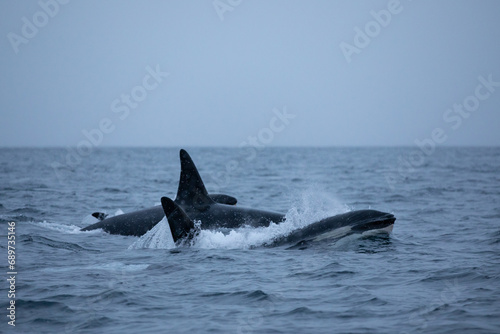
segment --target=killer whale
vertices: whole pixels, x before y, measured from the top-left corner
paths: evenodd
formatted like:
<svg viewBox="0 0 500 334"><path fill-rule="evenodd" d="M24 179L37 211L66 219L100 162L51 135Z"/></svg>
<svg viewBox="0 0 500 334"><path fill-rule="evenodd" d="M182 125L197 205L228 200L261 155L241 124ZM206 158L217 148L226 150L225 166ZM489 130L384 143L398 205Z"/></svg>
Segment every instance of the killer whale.
<svg viewBox="0 0 500 334"><path fill-rule="evenodd" d="M199 173L192 159L185 150L180 150L181 171L178 189L175 201L165 196L161 200L161 206L103 219L102 221L84 228L84 231L100 228L112 234L142 236L166 216L175 243L180 244L193 238L199 229L227 228L232 229L244 226L259 227L266 227L273 223L279 224L285 221L285 214L236 206L236 199L226 195L209 195ZM273 245L295 244L299 245L311 241L338 238L351 234L358 234L381 231L390 232L396 219L392 214L382 212L374 210L357 210L326 218L308 225L274 241ZM199 227L195 225L194 221L201 221Z"/></svg>
<svg viewBox="0 0 500 334"><path fill-rule="evenodd" d="M189 155L185 150L180 150L181 174L176 198L173 202L181 208L190 219L202 222L202 228L206 229L219 228L236 228L244 225L254 227L269 226L271 222L279 223L285 220L285 214L281 213L237 206L228 205L216 202L209 196L201 177L193 161Z"/></svg>
<svg viewBox="0 0 500 334"><path fill-rule="evenodd" d="M293 231L287 235L275 239L269 246L294 245L290 248L297 247L301 247L310 242L324 240L337 240L348 235L357 234L363 234L373 232L391 232L396 218L391 214L373 210L357 210L326 218L297 230ZM176 245L186 244L198 234L199 228L183 209L174 201L167 197L162 197L161 201L163 209L167 218L172 236Z"/></svg>
<svg viewBox="0 0 500 334"><path fill-rule="evenodd" d="M204 222L202 228L209 229L217 227L224 228L236 228L245 225L254 227L267 226L272 222L278 223L284 220L285 215L280 213L236 206L237 200L232 196L220 194L209 194L193 161L187 152L180 149L181 172L177 195L175 201L192 219ZM142 236L162 220L165 215L161 205L150 208L106 218L105 214L97 212L91 214L97 219L102 218L102 220L80 230L83 231L102 229L111 234Z"/></svg>
<svg viewBox="0 0 500 334"><path fill-rule="evenodd" d="M177 196L175 200L165 197L160 200L175 243L181 243L192 238L196 235L196 227L193 221L200 221L202 229L225 228L233 229L244 226L261 227L266 227L273 223L279 224L285 221L285 214L248 208L230 206L214 202L210 198L199 173L192 159L185 150L180 150L181 176ZM372 210L357 210L326 218L308 225L274 241L272 245L277 246L285 244L298 244L318 240L339 238L352 234L363 234L369 232L390 232L396 219L393 214Z"/></svg>
<svg viewBox="0 0 500 334"><path fill-rule="evenodd" d="M141 236L154 227L159 222L164 218L164 212L161 205L158 205L153 207L107 218L107 214L99 212L95 212L91 214L93 217L98 219L99 221L80 230L82 231L88 231L97 229L101 229L108 233L113 234L136 236ZM229 205L236 205L237 199L229 195L221 194L209 194L208 195L214 202Z"/></svg>

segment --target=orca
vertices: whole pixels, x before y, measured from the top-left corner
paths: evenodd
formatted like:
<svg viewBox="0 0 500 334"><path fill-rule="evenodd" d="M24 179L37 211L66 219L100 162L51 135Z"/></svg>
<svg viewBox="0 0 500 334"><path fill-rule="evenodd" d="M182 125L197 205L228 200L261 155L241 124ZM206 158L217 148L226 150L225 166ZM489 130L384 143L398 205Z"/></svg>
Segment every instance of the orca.
<svg viewBox="0 0 500 334"><path fill-rule="evenodd" d="M261 227L268 227L272 222L279 223L285 220L285 214L280 213L224 204L215 201L209 196L201 177L193 161L189 155L185 150L180 150L181 172L180 180L176 197L174 201L187 215L190 219L202 222L202 228L206 229L219 228L237 228L242 226Z"/></svg>
<svg viewBox="0 0 500 334"><path fill-rule="evenodd" d="M119 215L106 218L110 215L100 212L91 213L93 217L98 219L98 222L81 229L81 231L88 231L97 229L101 229L111 234L127 235L132 236L141 236L146 233L165 217L161 204L150 208ZM236 205L237 199L229 195L221 194L210 194L208 195L214 202L229 205Z"/></svg>
<svg viewBox="0 0 500 334"><path fill-rule="evenodd" d="M108 214L100 212L91 213L93 217L100 221L81 229L81 231L89 231L99 229L101 229L111 234L114 234L130 236L142 236L155 226L159 222L165 217L161 204L153 207L120 215L113 216L108 218ZM237 199L229 195L221 194L209 194L208 196L212 201L226 205L236 205Z"/></svg>
<svg viewBox="0 0 500 334"><path fill-rule="evenodd" d="M289 248L303 247L310 242L324 240L337 240L349 235L356 234L377 234L382 232L391 233L396 218L392 214L382 212L375 210L357 210L326 218L297 230L293 231L289 234L276 239L268 246L295 245ZM176 246L188 244L198 233L199 229L194 222L182 208L174 201L167 197L162 197L161 201L163 209L167 218L172 236Z"/></svg>
<svg viewBox="0 0 500 334"><path fill-rule="evenodd" d="M393 214L381 212L376 210L356 210L323 219L292 232L286 236L282 236L272 242L272 246L291 245L295 245L289 248L301 248L311 242L316 242L326 240L335 241L350 235L354 235L369 236L384 233L391 233L396 219Z"/></svg>
<svg viewBox="0 0 500 334"><path fill-rule="evenodd" d="M97 218L102 217L102 221L81 229L86 231L100 228L109 233L113 234L142 236L166 216L174 241L177 245L184 244L194 238L200 229L232 229L244 226L257 227L267 227L272 223L280 224L286 220L285 214L276 212L236 206L236 198L226 195L209 195L193 161L187 152L181 148L180 153L181 169L179 185L175 201L167 197L162 197L160 206L107 218L104 214L98 213L92 214ZM289 234L273 241L272 246L278 246L288 244L300 245L311 241L340 238L346 235L383 232L391 232L396 219L394 215L374 210L357 210L326 218L308 225Z"/></svg>
<svg viewBox="0 0 500 334"><path fill-rule="evenodd" d="M175 202L188 214L191 219L203 221L203 228L236 228L245 225L254 227L269 226L271 222L279 223L284 220L285 214L236 206L237 200L232 196L220 194L209 194L193 161L185 150L180 150L181 171L179 185ZM91 215L95 217L104 219L80 230L85 231L101 229L111 234L142 236L165 217L164 211L161 205L150 208L108 218L102 213L96 212Z"/></svg>

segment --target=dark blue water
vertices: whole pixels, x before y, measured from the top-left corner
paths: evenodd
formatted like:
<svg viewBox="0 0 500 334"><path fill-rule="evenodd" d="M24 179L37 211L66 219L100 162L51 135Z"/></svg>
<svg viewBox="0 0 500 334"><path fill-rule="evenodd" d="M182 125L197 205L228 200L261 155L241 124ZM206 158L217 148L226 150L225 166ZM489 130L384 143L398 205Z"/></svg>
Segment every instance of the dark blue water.
<svg viewBox="0 0 500 334"><path fill-rule="evenodd" d="M239 199L239 205L285 212L294 224L307 224L322 217L355 209L370 208L393 213L397 218L392 235L361 238L345 238L335 242L314 244L304 250L259 247L292 226L257 229L243 228L225 235L214 231L203 231L191 248L173 248L166 229L160 227L146 238L109 235L101 231L79 232L79 228L89 224L89 214L95 211L127 212L158 204L162 196L175 197L179 174L178 149L97 149L87 156L68 157L66 149L0 149L0 205L1 273L2 279L0 331L24 333L175 333L197 332L258 333L500 333L500 148L440 148L428 155L418 154L415 148L265 148L253 156L241 149L188 148L209 191L231 194ZM8 326L7 240L8 224L16 222L16 327Z"/></svg>

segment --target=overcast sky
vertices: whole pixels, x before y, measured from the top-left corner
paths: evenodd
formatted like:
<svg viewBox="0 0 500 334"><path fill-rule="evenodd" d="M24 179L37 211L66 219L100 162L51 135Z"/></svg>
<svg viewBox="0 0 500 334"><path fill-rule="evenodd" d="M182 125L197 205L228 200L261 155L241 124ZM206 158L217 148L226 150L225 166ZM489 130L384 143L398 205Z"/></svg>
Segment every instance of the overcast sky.
<svg viewBox="0 0 500 334"><path fill-rule="evenodd" d="M500 1L441 1L408 0L374 1L292 0L102 1L24 0L3 2L0 14L0 84L0 146L76 146L83 141L91 141L97 146L236 146L253 139L258 145L287 146L415 145L415 140L432 140L441 145L500 145Z"/></svg>

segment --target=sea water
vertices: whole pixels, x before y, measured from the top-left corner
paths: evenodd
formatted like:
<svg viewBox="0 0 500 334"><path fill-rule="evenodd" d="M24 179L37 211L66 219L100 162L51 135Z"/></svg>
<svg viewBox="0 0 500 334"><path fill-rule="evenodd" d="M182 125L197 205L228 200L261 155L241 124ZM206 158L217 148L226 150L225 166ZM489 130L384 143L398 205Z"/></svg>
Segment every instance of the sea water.
<svg viewBox="0 0 500 334"><path fill-rule="evenodd" d="M178 148L102 148L80 154L74 149L0 149L0 229L2 292L0 296L0 332L35 333L297 333L500 333L500 148L437 148L432 153L409 148L265 148L252 155L241 149L219 148L187 148L197 166L209 192L235 195L239 205L282 212L287 215L287 223L263 228L244 227L230 231L202 230L190 247L175 247L165 219L144 237L110 235L100 230L80 233L80 228L94 222L90 214L98 210L113 215L158 205L162 196L175 197L180 172ZM351 236L339 240L314 243L302 250L268 246L273 239L325 217L357 209L373 209L393 213L397 218L392 234L360 238ZM8 235L10 223L15 223L15 298L9 298ZM15 301L15 327L9 325L8 310L11 300Z"/></svg>

